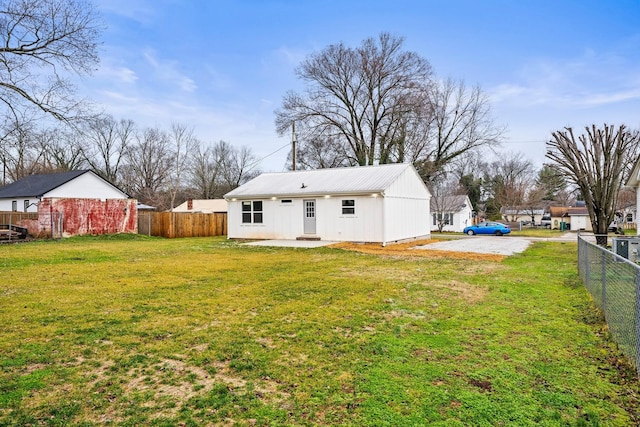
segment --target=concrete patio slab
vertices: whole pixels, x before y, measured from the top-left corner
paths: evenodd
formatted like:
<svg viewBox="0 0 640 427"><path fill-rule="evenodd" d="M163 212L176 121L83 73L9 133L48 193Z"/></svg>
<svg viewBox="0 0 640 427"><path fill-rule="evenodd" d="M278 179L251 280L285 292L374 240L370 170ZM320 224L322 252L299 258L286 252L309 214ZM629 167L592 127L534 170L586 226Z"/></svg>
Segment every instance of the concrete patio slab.
<svg viewBox="0 0 640 427"><path fill-rule="evenodd" d="M312 240L264 240L262 241L256 241L243 244L245 245L254 246L281 247L304 248L314 248L326 246L334 244L339 242L332 241Z"/></svg>

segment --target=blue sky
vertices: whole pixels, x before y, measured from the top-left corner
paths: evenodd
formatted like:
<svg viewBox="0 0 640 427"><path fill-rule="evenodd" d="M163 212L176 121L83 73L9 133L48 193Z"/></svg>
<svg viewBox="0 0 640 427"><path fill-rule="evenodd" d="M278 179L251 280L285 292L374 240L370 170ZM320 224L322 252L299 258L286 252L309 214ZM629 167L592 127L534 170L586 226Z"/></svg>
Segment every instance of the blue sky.
<svg viewBox="0 0 640 427"><path fill-rule="evenodd" d="M78 89L115 117L131 119L141 126L156 126L167 129L173 120L193 127L197 135L205 142L227 141L234 145L251 147L264 171L284 171L288 147L289 136L280 137L275 133L274 114L287 90L300 90L304 87L294 74L295 67L309 54L337 42L357 47L363 39L387 32L404 37L406 50L414 51L430 62L437 77L463 80L469 86L480 85L489 98L495 121L508 128L501 150L522 152L538 166L544 161L545 142L553 131L569 125L582 130L586 125L608 123L640 128L640 2L636 0L603 1L587 0L562 1L400 0L392 1L276 0L95 0L106 26L101 47L101 65L92 76L83 78Z"/></svg>

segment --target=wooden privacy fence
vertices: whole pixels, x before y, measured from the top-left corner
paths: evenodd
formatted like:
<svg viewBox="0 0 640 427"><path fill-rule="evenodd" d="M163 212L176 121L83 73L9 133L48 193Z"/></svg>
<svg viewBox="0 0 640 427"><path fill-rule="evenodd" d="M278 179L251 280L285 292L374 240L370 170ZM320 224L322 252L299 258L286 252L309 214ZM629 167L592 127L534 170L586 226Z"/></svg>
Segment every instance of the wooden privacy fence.
<svg viewBox="0 0 640 427"><path fill-rule="evenodd" d="M156 236L168 238L220 236L227 234L227 213L185 213L163 212L142 212L138 211L138 233L151 236Z"/></svg>
<svg viewBox="0 0 640 427"><path fill-rule="evenodd" d="M18 212L4 211L0 211L0 224L15 224L19 221L27 219L38 219L38 212Z"/></svg>

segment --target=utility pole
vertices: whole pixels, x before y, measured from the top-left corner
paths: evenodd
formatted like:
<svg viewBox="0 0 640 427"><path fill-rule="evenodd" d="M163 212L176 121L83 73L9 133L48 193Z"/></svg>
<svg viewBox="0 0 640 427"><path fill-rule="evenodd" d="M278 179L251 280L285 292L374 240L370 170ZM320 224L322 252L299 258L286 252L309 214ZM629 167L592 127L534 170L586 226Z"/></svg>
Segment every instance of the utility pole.
<svg viewBox="0 0 640 427"><path fill-rule="evenodd" d="M296 142L295 125L295 121L293 121L292 124L292 170L296 172Z"/></svg>

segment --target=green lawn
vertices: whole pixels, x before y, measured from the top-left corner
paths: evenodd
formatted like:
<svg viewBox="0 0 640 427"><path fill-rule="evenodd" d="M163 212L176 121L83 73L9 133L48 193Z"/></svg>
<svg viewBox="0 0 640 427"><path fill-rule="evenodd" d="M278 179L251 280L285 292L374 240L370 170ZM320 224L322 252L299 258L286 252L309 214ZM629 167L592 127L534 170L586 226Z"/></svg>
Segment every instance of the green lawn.
<svg viewBox="0 0 640 427"><path fill-rule="evenodd" d="M219 238L166 240L128 236L0 245L0 425L23 425L294 426L621 426L638 425L640 387L634 372L621 358L576 274L576 243L539 242L523 253L500 262L375 256L329 248L303 249L246 247Z"/></svg>

